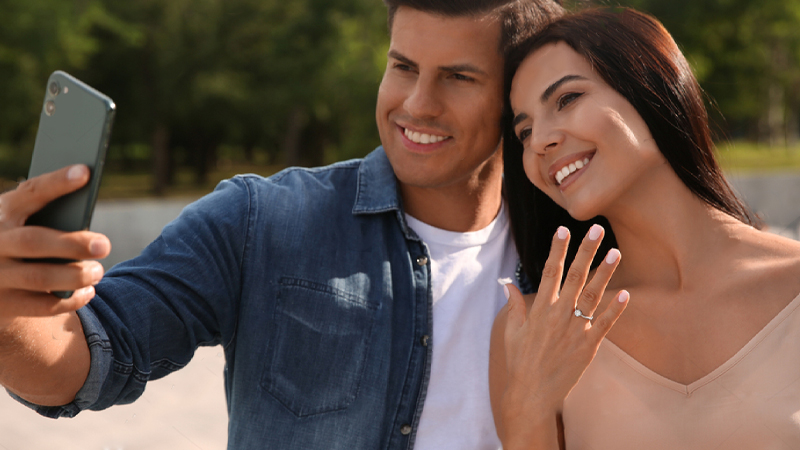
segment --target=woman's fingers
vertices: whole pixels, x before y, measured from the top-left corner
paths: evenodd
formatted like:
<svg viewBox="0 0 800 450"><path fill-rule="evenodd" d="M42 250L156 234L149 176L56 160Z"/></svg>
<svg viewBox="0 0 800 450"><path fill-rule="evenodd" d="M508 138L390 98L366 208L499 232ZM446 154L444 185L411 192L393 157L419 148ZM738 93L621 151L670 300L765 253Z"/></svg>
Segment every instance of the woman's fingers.
<svg viewBox="0 0 800 450"><path fill-rule="evenodd" d="M591 315L598 304L580 306L579 302L575 302L584 291L588 274L591 269L591 264L602 241L605 231L601 225L594 224L584 238L571 265L568 270L561 292L561 297L564 298L564 307L571 310L576 308L576 303L579 304L578 308L586 315ZM594 299L599 303L599 296ZM602 295L602 291L598 294Z"/></svg>
<svg viewBox="0 0 800 450"><path fill-rule="evenodd" d="M567 227L559 227L553 238L551 246L550 253L543 269L536 300L532 309L531 307L531 313L539 307L545 307L553 304L557 300L561 282L565 259L570 238L570 234Z"/></svg>
<svg viewBox="0 0 800 450"><path fill-rule="evenodd" d="M605 337L627 306L630 296L626 290L621 290L600 315L595 320L591 328L587 333L588 338L599 345L600 341Z"/></svg>
<svg viewBox="0 0 800 450"><path fill-rule="evenodd" d="M592 316L603 297L606 287L619 263L621 258L619 250L615 249L611 249L597 268L591 281L584 286L576 303L575 308L581 311L585 316Z"/></svg>
<svg viewBox="0 0 800 450"><path fill-rule="evenodd" d="M503 285L504 292L508 301L507 316L505 332L505 336L507 344L511 335L517 330L522 327L526 319L526 308L523 296L519 290L513 284L510 283Z"/></svg>

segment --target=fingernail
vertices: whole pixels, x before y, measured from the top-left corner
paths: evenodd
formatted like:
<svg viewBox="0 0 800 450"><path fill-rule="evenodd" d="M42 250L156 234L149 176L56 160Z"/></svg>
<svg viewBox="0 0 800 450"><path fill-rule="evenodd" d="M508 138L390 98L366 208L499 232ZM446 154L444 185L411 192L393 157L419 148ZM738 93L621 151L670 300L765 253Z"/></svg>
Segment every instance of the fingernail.
<svg viewBox="0 0 800 450"><path fill-rule="evenodd" d="M94 289L92 286L88 286L80 289L74 292L73 296L77 295L84 296L90 296L88 295L94 296Z"/></svg>
<svg viewBox="0 0 800 450"><path fill-rule="evenodd" d="M608 253L606 258L605 261L607 264L612 264L618 260L620 256L620 253L618 249L610 249Z"/></svg>
<svg viewBox="0 0 800 450"><path fill-rule="evenodd" d="M560 226L557 230L557 235L559 239L564 240L568 237L569 233L569 231L566 227Z"/></svg>
<svg viewBox="0 0 800 450"><path fill-rule="evenodd" d="M589 238L594 241L598 239L603 231L603 227L597 224L595 224L590 228L589 233Z"/></svg>
<svg viewBox="0 0 800 450"><path fill-rule="evenodd" d="M101 239L95 239L90 242L89 248L91 255L96 256L103 255L106 251L106 242Z"/></svg>
<svg viewBox="0 0 800 450"><path fill-rule="evenodd" d="M91 270L92 284L94 285L98 283L102 279L104 272L103 267L99 265L97 265Z"/></svg>
<svg viewBox="0 0 800 450"><path fill-rule="evenodd" d="M505 296L508 301L510 297L510 293L508 288L507 285L504 284L503 287L503 291Z"/></svg>
<svg viewBox="0 0 800 450"><path fill-rule="evenodd" d="M86 172L86 168L81 165L75 165L70 168L67 174L68 179L72 181L80 180L85 176Z"/></svg>
<svg viewBox="0 0 800 450"><path fill-rule="evenodd" d="M629 295L628 291L624 290L620 292L618 300L620 303L624 303L627 301L628 301L630 295Z"/></svg>

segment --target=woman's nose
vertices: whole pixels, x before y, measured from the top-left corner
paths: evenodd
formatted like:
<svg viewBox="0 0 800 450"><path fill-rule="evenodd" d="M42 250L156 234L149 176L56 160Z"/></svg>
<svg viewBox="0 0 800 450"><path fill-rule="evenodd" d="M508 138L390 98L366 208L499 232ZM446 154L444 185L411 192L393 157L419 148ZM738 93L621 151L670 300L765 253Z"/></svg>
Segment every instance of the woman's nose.
<svg viewBox="0 0 800 450"><path fill-rule="evenodd" d="M561 145L564 139L564 133L549 124L540 124L539 127L535 127L532 130L531 140L532 150L539 154L545 154Z"/></svg>

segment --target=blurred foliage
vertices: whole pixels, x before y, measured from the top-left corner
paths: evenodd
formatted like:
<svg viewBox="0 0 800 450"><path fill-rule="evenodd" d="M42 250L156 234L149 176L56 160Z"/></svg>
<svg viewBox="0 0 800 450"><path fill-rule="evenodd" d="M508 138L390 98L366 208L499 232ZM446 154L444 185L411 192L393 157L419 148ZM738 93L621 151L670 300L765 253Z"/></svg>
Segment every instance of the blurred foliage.
<svg viewBox="0 0 800 450"><path fill-rule="evenodd" d="M763 146L792 147L800 140L800 0L567 0L571 7L583 7L589 5L613 5L630 6L649 13L658 18L671 33L693 67L700 83L710 98L710 114L721 136L754 141Z"/></svg>
<svg viewBox="0 0 800 450"><path fill-rule="evenodd" d="M319 165L330 161L365 155L380 142L374 124L375 95L382 74L388 42L384 4L374 0L139 0L130 3L106 0L2 0L0 12L4 24L0 31L0 118L0 178L17 179L26 173L47 76L56 69L66 70L114 99L118 109L107 164L108 170L149 173L153 191L162 193L189 169L197 186L205 184L209 173L219 165L231 164L230 157L245 163Z"/></svg>
<svg viewBox="0 0 800 450"><path fill-rule="evenodd" d="M78 77L115 99L118 111L107 163L108 171L133 173L149 192L168 193L178 184L208 185L210 174L227 173L227 167L278 167L289 164L314 165L365 155L379 143L374 117L375 97L385 63L388 41L385 8L380 0L141 0L126 2L107 0L1 0L0 5L0 125L0 178L14 180L26 175L46 80L51 72L60 68ZM614 4L630 5L653 14L671 31L721 112L714 118L721 132L736 138L795 149L800 131L800 0L613 0ZM564 0L572 7L612 2L608 0Z"/></svg>

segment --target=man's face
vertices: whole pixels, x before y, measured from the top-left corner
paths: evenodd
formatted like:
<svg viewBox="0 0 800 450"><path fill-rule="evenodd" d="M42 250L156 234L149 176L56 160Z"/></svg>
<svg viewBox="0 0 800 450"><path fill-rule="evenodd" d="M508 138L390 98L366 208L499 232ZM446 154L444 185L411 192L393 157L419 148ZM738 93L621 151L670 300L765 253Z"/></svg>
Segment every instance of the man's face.
<svg viewBox="0 0 800 450"><path fill-rule="evenodd" d="M387 66L378 94L376 117L382 143L397 176L404 189L450 187L477 177L489 158L496 156L501 133L500 123L502 111L503 81L503 59L499 52L500 26L496 20L485 17L447 17L430 14L406 7L399 7L394 18Z"/></svg>

